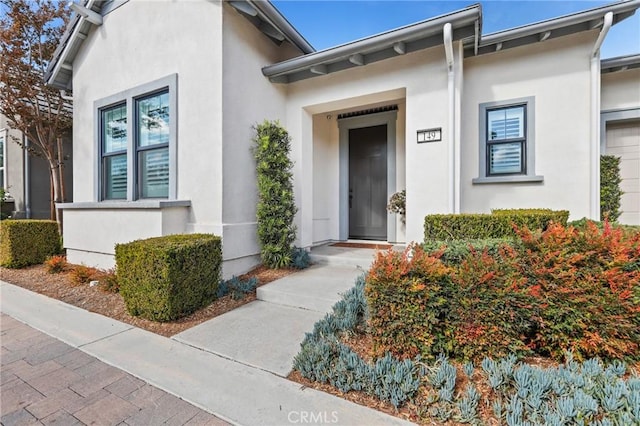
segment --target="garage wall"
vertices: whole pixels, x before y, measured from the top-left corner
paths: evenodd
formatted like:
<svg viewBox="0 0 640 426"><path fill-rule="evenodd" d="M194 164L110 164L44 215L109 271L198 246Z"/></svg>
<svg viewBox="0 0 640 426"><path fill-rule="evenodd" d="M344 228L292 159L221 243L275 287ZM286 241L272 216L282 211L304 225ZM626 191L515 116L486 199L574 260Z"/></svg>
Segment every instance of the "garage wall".
<svg viewBox="0 0 640 426"><path fill-rule="evenodd" d="M640 68L602 74L601 80L602 140L602 153L620 156L621 160L620 168L622 180L621 188L624 193L621 199L621 207L622 213L618 222L625 224L640 225L640 81Z"/></svg>
<svg viewBox="0 0 640 426"><path fill-rule="evenodd" d="M640 225L640 120L627 120L627 121L611 123L607 125L606 136L606 154L615 155L621 157L620 172L622 178L621 189L624 193L621 199L621 209L622 213L618 220L620 223L632 225Z"/></svg>

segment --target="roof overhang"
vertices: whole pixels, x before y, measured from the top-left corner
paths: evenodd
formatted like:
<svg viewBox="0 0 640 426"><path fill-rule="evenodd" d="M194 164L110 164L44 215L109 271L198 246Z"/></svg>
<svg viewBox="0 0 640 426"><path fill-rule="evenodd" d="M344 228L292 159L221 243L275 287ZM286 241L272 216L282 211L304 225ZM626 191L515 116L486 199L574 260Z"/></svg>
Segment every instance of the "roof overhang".
<svg viewBox="0 0 640 426"><path fill-rule="evenodd" d="M627 0L608 5L564 16L482 36L477 51L475 47L470 44L465 45L465 57L485 54L520 46L542 42L547 40L580 32L596 29L602 27L605 13L613 12L613 25L633 15L640 6L640 0Z"/></svg>
<svg viewBox="0 0 640 426"><path fill-rule="evenodd" d="M481 29L481 6L477 4L467 8L410 25L335 47L267 66L262 69L264 75L273 82L280 83L288 83L361 66L443 44L443 28L446 23L451 23L453 31L453 41L462 40L473 45L478 42Z"/></svg>
<svg viewBox="0 0 640 426"><path fill-rule="evenodd" d="M298 48L304 54L315 52L313 47L289 22L269 1L259 0L233 0L228 3L237 10L256 27L275 42L279 44L286 40L290 43Z"/></svg>
<svg viewBox="0 0 640 426"><path fill-rule="evenodd" d="M278 44L286 40L296 47L305 55L316 51L304 38L269 1L259 0L234 0L229 3L262 32ZM73 62L82 44L93 25L88 18L75 13L72 17L60 42L45 74L45 79L48 84L59 89L68 90L72 88ZM129 0L115 0L111 3L107 0L85 0L84 7L99 14L104 14L103 5L110 11Z"/></svg>
<svg viewBox="0 0 640 426"><path fill-rule="evenodd" d="M74 13L65 31L49 65L45 73L45 80L48 85L64 90L70 90L72 87L72 68L73 61L93 25L88 18L84 17L77 13ZM87 0L84 5L85 8L100 14L104 0Z"/></svg>
<svg viewBox="0 0 640 426"><path fill-rule="evenodd" d="M640 68L640 54L632 54L634 55L629 55L617 57L606 59L601 61L601 73L608 73L628 70L629 69Z"/></svg>

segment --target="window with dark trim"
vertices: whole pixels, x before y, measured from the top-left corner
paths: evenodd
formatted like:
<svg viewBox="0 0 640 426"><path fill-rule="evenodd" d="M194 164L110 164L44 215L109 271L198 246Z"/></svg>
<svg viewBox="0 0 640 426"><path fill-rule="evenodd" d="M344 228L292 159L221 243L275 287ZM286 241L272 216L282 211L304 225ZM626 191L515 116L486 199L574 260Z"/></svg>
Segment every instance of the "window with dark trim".
<svg viewBox="0 0 640 426"><path fill-rule="evenodd" d="M96 199L104 200L176 199L176 157L177 147L176 126L177 99L176 92L178 75L174 74L95 102L98 145L99 153L96 176Z"/></svg>
<svg viewBox="0 0 640 426"><path fill-rule="evenodd" d="M507 107L486 109L486 142L487 146L486 153L486 168L488 176L494 176L520 174L526 174L526 103Z"/></svg>
<svg viewBox="0 0 640 426"><path fill-rule="evenodd" d="M473 184L521 182L543 182L543 176L535 175L535 97L530 97L500 101L483 103L479 105L479 155L478 177L472 180Z"/></svg>
<svg viewBox="0 0 640 426"><path fill-rule="evenodd" d="M136 99L136 120L135 125L136 129L137 185L138 198L167 198L169 185L169 94L167 89L158 93L142 98Z"/></svg>
<svg viewBox="0 0 640 426"><path fill-rule="evenodd" d="M118 105L102 109L100 115L101 137L101 156L102 178L102 199L108 200L127 199L127 149L128 145L127 130L127 108L125 103Z"/></svg>
<svg viewBox="0 0 640 426"><path fill-rule="evenodd" d="M6 147L6 130L0 130L0 188L6 189L5 186L6 184L5 173L6 167L5 169Z"/></svg>

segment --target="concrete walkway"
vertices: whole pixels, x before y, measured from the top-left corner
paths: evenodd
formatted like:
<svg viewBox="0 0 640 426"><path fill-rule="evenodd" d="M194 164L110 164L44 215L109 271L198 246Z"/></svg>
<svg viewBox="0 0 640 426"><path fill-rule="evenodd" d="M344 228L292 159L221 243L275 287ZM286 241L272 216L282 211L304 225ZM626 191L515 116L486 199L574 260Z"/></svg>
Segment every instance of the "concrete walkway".
<svg viewBox="0 0 640 426"><path fill-rule="evenodd" d="M380 425L409 424L399 419L292 382L283 377L290 371L293 358L304 335L343 292L353 286L354 280L367 265L358 263L322 264L262 287L258 293L259 300L186 331L170 339L83 310L0 281L0 311L171 394L176 396L230 423L244 425L279 425L308 423L326 423L352 425Z"/></svg>
<svg viewBox="0 0 640 426"><path fill-rule="evenodd" d="M291 372L293 360L306 333L311 331L315 323L324 316L341 297L342 293L353 287L356 277L363 273L358 267L315 265L307 269L258 288L257 293L258 300L178 334L173 339L194 347L285 377Z"/></svg>

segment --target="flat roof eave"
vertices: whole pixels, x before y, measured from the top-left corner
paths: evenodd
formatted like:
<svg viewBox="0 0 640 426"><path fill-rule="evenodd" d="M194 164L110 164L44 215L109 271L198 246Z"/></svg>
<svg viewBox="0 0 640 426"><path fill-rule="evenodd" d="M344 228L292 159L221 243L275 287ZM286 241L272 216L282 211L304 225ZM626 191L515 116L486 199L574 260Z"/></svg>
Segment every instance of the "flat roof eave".
<svg viewBox="0 0 640 426"><path fill-rule="evenodd" d="M396 29L331 48L316 52L264 67L263 74L274 82L291 82L359 66L438 45L443 43L443 28L446 23L452 24L453 40L477 40L477 36L480 29L481 13L481 7L478 3L467 8Z"/></svg>

